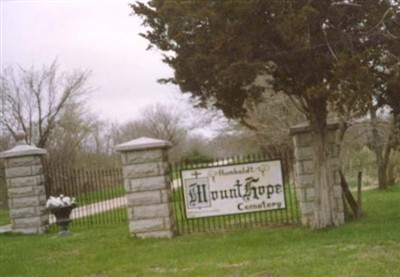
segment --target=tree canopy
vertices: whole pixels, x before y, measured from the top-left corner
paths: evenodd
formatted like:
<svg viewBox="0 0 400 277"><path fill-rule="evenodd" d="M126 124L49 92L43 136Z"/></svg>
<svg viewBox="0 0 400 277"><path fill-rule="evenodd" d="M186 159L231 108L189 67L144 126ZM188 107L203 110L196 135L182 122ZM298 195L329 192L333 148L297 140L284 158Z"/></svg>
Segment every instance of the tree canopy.
<svg viewBox="0 0 400 277"><path fill-rule="evenodd" d="M223 111L228 118L244 119L246 115L245 100L258 101L264 88L254 82L258 75L272 75L271 83L276 91L282 91L296 99L302 109L310 116L309 110L319 106L323 114L328 101L334 101L339 107L348 104L355 108L361 109L369 99L376 82L371 76L371 62L386 59L398 67L399 19L399 2L366 0L362 1L310 1L306 0L276 1L253 0L249 1L165 1L157 0L131 5L137 15L142 16L144 25L150 27L143 36L149 40L152 45L164 51L164 61L174 69L175 77L162 81L177 83L183 92L191 93L200 106L212 105ZM392 102L393 95L388 86L382 96L386 102ZM395 78L390 78L394 82L391 89L398 93ZM396 59L388 55L395 55Z"/></svg>
<svg viewBox="0 0 400 277"><path fill-rule="evenodd" d="M160 80L179 85L183 93L190 93L200 107L212 106L222 111L229 118L237 119L245 124L250 102L257 103L261 101L263 93L269 84L275 92L283 91L309 119L314 141L314 177L316 198L313 227L318 228L340 224L333 212L333 189L334 181L330 176L327 142L328 104L339 112L355 112L362 116L372 105L397 107L399 76L400 2L396 0L273 0L269 1L261 0L238 1L232 0L187 1L175 0L151 0L146 3L137 2L131 6L135 13L143 18L143 24L149 28L143 35L150 43L150 48L155 46L164 52L164 62L173 68L175 74L172 78ZM266 83L257 82L257 77L265 77Z"/></svg>

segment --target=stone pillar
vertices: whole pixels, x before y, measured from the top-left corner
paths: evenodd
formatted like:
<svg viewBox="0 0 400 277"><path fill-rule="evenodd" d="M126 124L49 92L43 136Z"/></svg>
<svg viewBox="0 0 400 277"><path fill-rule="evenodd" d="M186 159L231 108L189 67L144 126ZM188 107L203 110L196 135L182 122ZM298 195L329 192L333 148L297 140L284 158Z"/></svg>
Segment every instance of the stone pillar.
<svg viewBox="0 0 400 277"><path fill-rule="evenodd" d="M46 232L48 223L48 216L45 207L46 197L42 161L41 157L48 151L26 144L25 135L22 131L17 134L17 145L13 148L7 151L0 153L0 158L4 158L5 162L7 185L7 189L12 232L16 233L37 234Z"/></svg>
<svg viewBox="0 0 400 277"><path fill-rule="evenodd" d="M305 123L295 126L290 129L290 133L293 138L295 149L295 177L297 197L299 201L300 208L302 215L302 221L303 225L310 226L313 221L314 213L315 190L314 175L313 176L314 163L313 159L314 155L312 131L310 129L309 123ZM330 166L331 174L330 178L334 184L334 208L339 224L344 224L344 211L343 206L342 191L340 183L339 168L339 147L336 140L338 127L338 123L328 123L328 149L329 153L328 157Z"/></svg>
<svg viewBox="0 0 400 277"><path fill-rule="evenodd" d="M129 223L129 227L131 235L143 238L148 237L159 237L170 238L174 236L175 232L175 225L172 210L170 179L168 165L168 150L170 147L170 142L148 138L140 138L117 146L116 150L121 153L124 179L124 185L126 194Z"/></svg>

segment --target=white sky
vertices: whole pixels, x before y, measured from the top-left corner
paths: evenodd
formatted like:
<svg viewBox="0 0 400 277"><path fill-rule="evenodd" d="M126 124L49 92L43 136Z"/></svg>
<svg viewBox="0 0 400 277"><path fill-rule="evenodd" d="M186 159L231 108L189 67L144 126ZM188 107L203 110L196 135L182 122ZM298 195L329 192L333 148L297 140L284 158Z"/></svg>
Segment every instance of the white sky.
<svg viewBox="0 0 400 277"><path fill-rule="evenodd" d="M85 1L81 0L51 1L32 0L28 1L16 0L1 0L1 66L18 65L29 68L33 65L40 67L44 64L49 65L56 58L62 71L70 71L74 69L87 69L93 71L89 83L94 90L89 99L89 107L102 119L123 122L137 118L139 110L149 104L156 102L166 103L179 105L181 109L186 106L178 87L157 84L156 79L173 76L172 70L166 65L161 62L161 53L155 50L145 51L149 43L137 34L144 30L140 25L142 20L136 16L130 16L131 10L128 4L135 1Z"/></svg>

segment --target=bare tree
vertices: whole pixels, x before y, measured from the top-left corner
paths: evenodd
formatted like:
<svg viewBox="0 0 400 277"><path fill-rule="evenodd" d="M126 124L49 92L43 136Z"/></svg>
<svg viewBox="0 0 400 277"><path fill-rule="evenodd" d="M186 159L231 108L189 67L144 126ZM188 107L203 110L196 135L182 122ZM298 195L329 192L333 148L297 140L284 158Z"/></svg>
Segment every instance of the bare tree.
<svg viewBox="0 0 400 277"><path fill-rule="evenodd" d="M128 122L121 126L118 136L116 140L119 143L141 137L149 137L168 141L173 145L170 153L171 158L174 159L180 156L178 146L186 137L188 129L185 125L184 121L185 117L184 116L177 107L159 104L154 104L144 108L141 112L141 116L140 119Z"/></svg>
<svg viewBox="0 0 400 277"><path fill-rule="evenodd" d="M71 166L74 165L74 166L78 165L81 160L81 155L90 150L86 142L92 135L92 134L99 123L98 122L93 115L86 111L80 104L71 103L66 105L61 113L59 114L56 125L52 131L51 137L47 143L46 147L50 153L50 160L54 163Z"/></svg>
<svg viewBox="0 0 400 277"><path fill-rule="evenodd" d="M277 145L286 145L288 146L292 144L292 139L289 134L290 127L305 121L306 117L296 107L293 101L285 94L266 89L263 94L263 100L255 105L250 105L247 119L245 120L255 129L251 130L252 136L255 139L254 144L259 140L258 145L262 148L266 146Z"/></svg>
<svg viewBox="0 0 400 277"><path fill-rule="evenodd" d="M59 72L57 62L55 61L49 66L44 66L40 69L31 68L27 69L20 67L16 69L12 67L5 68L1 76L1 117L0 122L10 133L14 138L17 129L22 129L27 135L27 142L36 144L39 147L45 148L52 133L55 128L60 115L68 103L78 103L83 95L88 93L87 81L90 74L86 71L76 70L72 72Z"/></svg>
<svg viewBox="0 0 400 277"><path fill-rule="evenodd" d="M186 131L183 125L183 116L177 109L172 106L168 106L160 104L155 104L146 107L142 110L140 119L133 121L127 123L121 127L121 132L119 138L120 141L133 139L139 137L146 136L169 141L174 146L181 142L186 135Z"/></svg>

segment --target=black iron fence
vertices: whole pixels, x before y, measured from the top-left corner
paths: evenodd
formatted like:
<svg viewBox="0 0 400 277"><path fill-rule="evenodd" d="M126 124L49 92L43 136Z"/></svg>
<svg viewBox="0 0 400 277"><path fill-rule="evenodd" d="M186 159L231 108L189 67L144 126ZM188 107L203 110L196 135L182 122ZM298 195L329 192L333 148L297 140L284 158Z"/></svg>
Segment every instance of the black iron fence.
<svg viewBox="0 0 400 277"><path fill-rule="evenodd" d="M72 168L51 164L45 164L44 168L46 192L46 197L63 195L75 198L77 206L72 213L73 224L78 225L88 225L127 222L126 202L123 183L122 168L108 169L102 169ZM50 215L50 223L54 223L54 218Z"/></svg>
<svg viewBox="0 0 400 277"><path fill-rule="evenodd" d="M287 150L281 150L257 155L241 156L194 164L190 163L177 163L170 166L172 197L175 220L178 234L186 234L200 232L210 232L218 230L227 230L232 229L295 224L299 223L300 217L294 184L291 152ZM250 212L193 218L187 218L187 205L182 184L181 171L209 168L219 168L220 166L245 165L252 163L272 161L279 160L282 170L282 188L285 204L284 208ZM44 169L46 181L46 197L63 195L75 198L78 206L73 211L72 215L73 221L72 225L79 225L90 226L104 224L122 223L127 224L126 200L123 183L122 168L110 169L98 169L70 168L57 165L45 164ZM50 217L50 222L54 224L54 218Z"/></svg>
<svg viewBox="0 0 400 277"><path fill-rule="evenodd" d="M216 160L212 162L208 162L192 164L186 163L177 163L170 166L173 205L177 230L178 234L186 234L198 232L204 232L242 228L257 227L276 225L299 224L300 217L295 190L292 164L292 155L289 149L256 155L242 156ZM282 168L283 189L285 208L281 209L268 210L234 214L201 217L197 218L188 218L186 209L188 204L183 187L181 176L182 171L210 168L218 168L218 166L239 165L245 165L251 163L272 161L279 160Z"/></svg>

